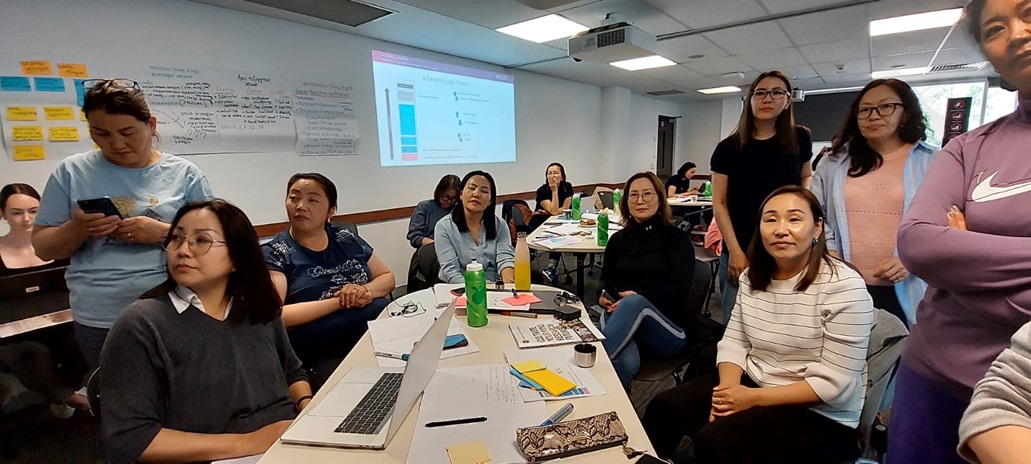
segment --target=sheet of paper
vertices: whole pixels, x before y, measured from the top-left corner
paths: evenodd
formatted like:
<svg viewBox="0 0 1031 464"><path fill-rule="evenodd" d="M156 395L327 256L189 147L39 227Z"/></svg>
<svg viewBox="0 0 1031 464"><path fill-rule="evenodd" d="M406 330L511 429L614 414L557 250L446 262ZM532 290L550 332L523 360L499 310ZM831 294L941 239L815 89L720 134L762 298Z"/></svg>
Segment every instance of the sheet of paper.
<svg viewBox="0 0 1031 464"><path fill-rule="evenodd" d="M539 425L549 416L543 402L524 403L520 397L518 383L508 372L509 366L505 364L491 365L478 365L439 369L425 390L407 460L410 464L450 464L446 448L468 442L472 436L483 441L496 464L525 462L515 443L515 428ZM468 417L488 417L486 422L432 428L424 427L426 423Z"/></svg>
<svg viewBox="0 0 1031 464"><path fill-rule="evenodd" d="M555 234L562 235L567 235L579 232L579 222L570 222L572 223L567 223L545 229L547 231Z"/></svg>
<svg viewBox="0 0 1031 464"><path fill-rule="evenodd" d="M559 236L557 237L534 241L533 243L553 250L554 249L572 246L580 243L585 239L580 236Z"/></svg>
<svg viewBox="0 0 1031 464"><path fill-rule="evenodd" d="M519 392L522 399L527 402L559 400L581 397L605 395L606 391L599 381L591 373L590 369L581 368L575 364L573 347L569 346L560 346L558 347L541 348L530 350L509 350L504 353L507 361L511 364L516 364L531 361L535 361L545 365L549 369L571 381L577 384L577 388L557 397L551 395L545 391L538 391L528 388L520 388Z"/></svg>
<svg viewBox="0 0 1031 464"><path fill-rule="evenodd" d="M514 311L530 311L530 303L515 305L510 304L504 300L512 297L512 293L508 291L487 291L487 307L491 310ZM464 284L436 284L433 289L437 308L448 305L453 298L457 298L456 307L463 308L466 306L466 301L464 296L457 297L451 293L451 290L458 288L464 288Z"/></svg>
<svg viewBox="0 0 1031 464"><path fill-rule="evenodd" d="M239 458L230 459L214 461L213 460L212 464L256 464L259 462L263 455L255 455Z"/></svg>
<svg viewBox="0 0 1031 464"><path fill-rule="evenodd" d="M428 330L435 320L434 314L430 312L425 312L414 317L397 316L368 322L370 335L373 343L374 351L379 352L391 353L396 355L409 354L414 346ZM479 348L468 336L458 321L452 318L448 331L449 335L461 334L466 336L468 342L467 346L444 350L441 355L442 359L478 352ZM383 356L377 356L377 363L382 367L396 367L405 365L405 361Z"/></svg>

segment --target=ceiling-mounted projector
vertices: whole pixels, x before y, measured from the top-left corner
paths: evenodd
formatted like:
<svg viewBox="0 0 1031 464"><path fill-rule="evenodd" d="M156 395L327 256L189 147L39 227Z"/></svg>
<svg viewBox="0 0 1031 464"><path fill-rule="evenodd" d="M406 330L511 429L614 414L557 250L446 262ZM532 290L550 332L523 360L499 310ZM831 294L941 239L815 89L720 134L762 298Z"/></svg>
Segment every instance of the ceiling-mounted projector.
<svg viewBox="0 0 1031 464"><path fill-rule="evenodd" d="M595 62L609 63L655 55L657 42L654 36L626 22L621 22L588 30L568 39L568 53L570 57Z"/></svg>
<svg viewBox="0 0 1031 464"><path fill-rule="evenodd" d="M518 2L535 9L544 10L550 9L572 3L575 3L581 0L517 0Z"/></svg>

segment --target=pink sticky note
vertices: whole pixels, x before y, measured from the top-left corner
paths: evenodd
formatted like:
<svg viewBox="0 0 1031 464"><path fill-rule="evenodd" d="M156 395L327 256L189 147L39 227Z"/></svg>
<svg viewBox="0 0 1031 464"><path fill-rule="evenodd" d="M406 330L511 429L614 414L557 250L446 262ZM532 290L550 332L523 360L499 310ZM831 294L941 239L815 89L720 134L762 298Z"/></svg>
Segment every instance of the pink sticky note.
<svg viewBox="0 0 1031 464"><path fill-rule="evenodd" d="M528 294L519 294L514 297L509 297L501 301L513 306L518 306L541 302L539 298L532 294L526 293Z"/></svg>

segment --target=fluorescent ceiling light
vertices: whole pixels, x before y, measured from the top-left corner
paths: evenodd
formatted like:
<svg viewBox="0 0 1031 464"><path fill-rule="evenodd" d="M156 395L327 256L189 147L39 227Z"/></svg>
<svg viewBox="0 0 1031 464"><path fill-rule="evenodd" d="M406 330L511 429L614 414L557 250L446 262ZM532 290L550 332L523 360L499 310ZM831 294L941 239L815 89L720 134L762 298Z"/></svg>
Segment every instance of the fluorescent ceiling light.
<svg viewBox="0 0 1031 464"><path fill-rule="evenodd" d="M870 37L906 32L953 26L958 21L962 14L963 8L954 8L956 9L943 10L909 15L870 21Z"/></svg>
<svg viewBox="0 0 1031 464"><path fill-rule="evenodd" d="M875 71L871 73L871 79L877 79L905 76L920 75L925 74L931 69L928 67L917 67L913 68L905 68L880 71Z"/></svg>
<svg viewBox="0 0 1031 464"><path fill-rule="evenodd" d="M854 87L849 87L829 88L825 89L805 90L805 96L828 94L848 92L853 92L862 90L863 86L852 86Z"/></svg>
<svg viewBox="0 0 1031 464"><path fill-rule="evenodd" d="M611 65L631 71L676 65L676 63L658 55L653 55L644 57L608 63Z"/></svg>
<svg viewBox="0 0 1031 464"><path fill-rule="evenodd" d="M735 86L725 86L723 87L712 88L704 89L700 89L696 91L707 95L727 93L732 93L739 92L743 89Z"/></svg>
<svg viewBox="0 0 1031 464"><path fill-rule="evenodd" d="M495 31L513 36L537 43L542 43L562 38L567 38L589 29L588 27L582 25L555 14L545 16L500 28Z"/></svg>

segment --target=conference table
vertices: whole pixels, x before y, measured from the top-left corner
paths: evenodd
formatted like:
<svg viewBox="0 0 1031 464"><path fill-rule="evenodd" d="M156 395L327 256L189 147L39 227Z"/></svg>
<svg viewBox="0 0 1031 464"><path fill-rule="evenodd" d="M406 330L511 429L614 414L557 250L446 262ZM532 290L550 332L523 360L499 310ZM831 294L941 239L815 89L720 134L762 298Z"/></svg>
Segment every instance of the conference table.
<svg viewBox="0 0 1031 464"><path fill-rule="evenodd" d="M275 444L260 459L260 464L314 464L325 463L400 464L408 462L423 464L419 459L408 461L409 447L412 440L422 399L421 397L385 450L344 449ZM651 444L631 403L620 383L601 343L597 341L597 363L590 370L608 394L568 400L576 407L566 420L583 418L615 410L629 435L629 446L637 450L651 450ZM489 314L489 325L479 328L471 328L466 323L464 315L455 316L480 351L475 353L441 360L439 367L454 367L474 365L507 363L503 352L516 349L517 345L508 327L508 322L526 322L526 318ZM357 366L377 366L370 334L367 332L328 380L302 415L310 411L348 371ZM606 463L629 462L619 446L561 459L560 463ZM404 303L414 301L428 308L435 307L436 302L432 288L396 298L378 317L387 319L389 313L399 310ZM568 401L547 401L548 415L557 411ZM534 285L533 290L553 289L546 286ZM572 352L574 345L564 345ZM515 430L510 433L514 442Z"/></svg>
<svg viewBox="0 0 1031 464"><path fill-rule="evenodd" d="M582 236L578 242L551 247L543 245L541 240L547 237L551 228L567 224L574 224L580 221L555 218L550 219L527 236L528 247L532 249L550 252L567 253L573 253L576 259L576 270L577 276L575 293L579 298L584 299L584 279L585 259L588 254L604 253L605 246L597 245L596 226L579 227L579 231L591 234ZM618 216L614 219L610 215L609 228L609 237L622 228L618 223Z"/></svg>

